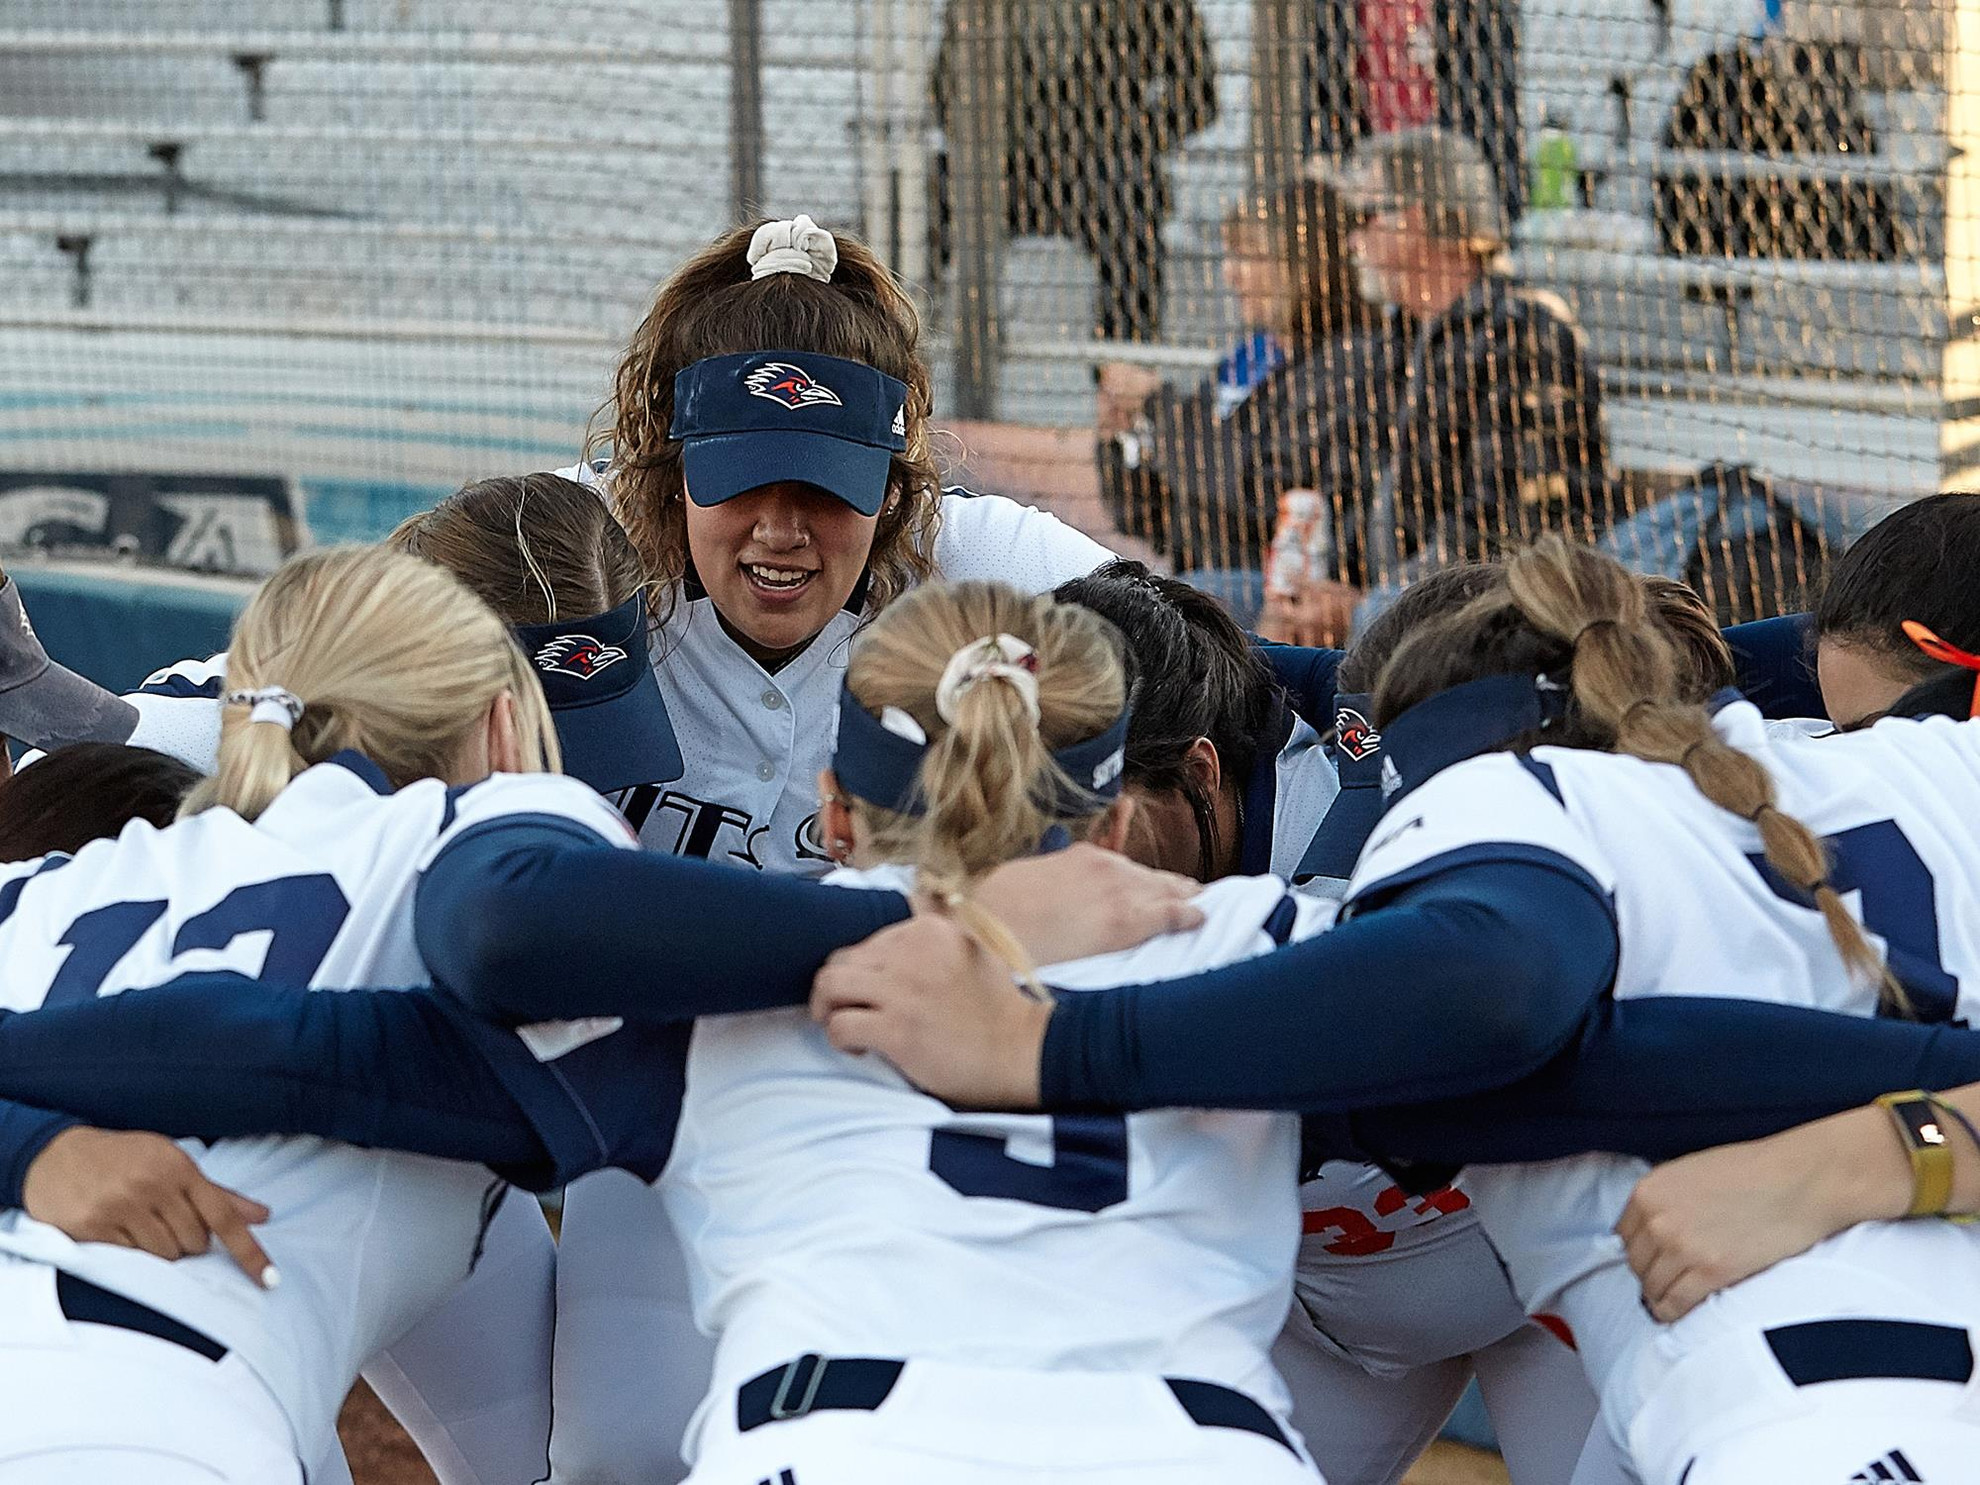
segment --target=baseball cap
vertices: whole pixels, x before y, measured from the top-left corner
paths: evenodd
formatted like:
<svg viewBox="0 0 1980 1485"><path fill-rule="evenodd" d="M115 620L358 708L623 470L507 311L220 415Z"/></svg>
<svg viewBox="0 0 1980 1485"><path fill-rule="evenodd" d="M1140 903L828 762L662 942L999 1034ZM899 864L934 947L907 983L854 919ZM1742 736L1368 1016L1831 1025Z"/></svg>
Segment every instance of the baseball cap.
<svg viewBox="0 0 1980 1485"><path fill-rule="evenodd" d="M647 650L648 623L644 598L640 594L608 613L566 621L515 626L512 632L542 682L563 754L565 771L603 794L643 784L668 782L683 776L685 764Z"/></svg>
<svg viewBox="0 0 1980 1485"><path fill-rule="evenodd" d="M707 358L689 365L677 375L671 437L681 441L688 498L704 507L719 504L752 489L782 481L800 481L823 488L866 516L878 514L885 497L892 456L905 451L906 385L864 363L819 354L775 349Z"/></svg>
<svg viewBox="0 0 1980 1485"><path fill-rule="evenodd" d="M1431 234L1444 241L1461 242L1479 252L1496 252L1509 242L1510 228L1499 183L1478 145L1465 134L1435 126L1425 126L1366 138L1344 168L1316 162L1308 172L1337 186L1357 209L1370 213L1395 210L1411 205L1421 206Z"/></svg>

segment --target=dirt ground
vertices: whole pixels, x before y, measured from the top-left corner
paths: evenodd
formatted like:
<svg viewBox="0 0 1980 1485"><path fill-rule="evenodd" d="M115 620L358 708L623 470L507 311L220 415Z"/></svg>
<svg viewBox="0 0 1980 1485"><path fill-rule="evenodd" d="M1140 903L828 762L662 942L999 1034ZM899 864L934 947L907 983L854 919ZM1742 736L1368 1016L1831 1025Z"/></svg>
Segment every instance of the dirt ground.
<svg viewBox="0 0 1980 1485"><path fill-rule="evenodd" d="M409 1439L361 1382L349 1399L340 1421L340 1430L356 1485L433 1485L434 1478ZM1437 1444L1405 1479L1404 1485L1507 1485L1509 1477L1496 1455L1451 1444Z"/></svg>

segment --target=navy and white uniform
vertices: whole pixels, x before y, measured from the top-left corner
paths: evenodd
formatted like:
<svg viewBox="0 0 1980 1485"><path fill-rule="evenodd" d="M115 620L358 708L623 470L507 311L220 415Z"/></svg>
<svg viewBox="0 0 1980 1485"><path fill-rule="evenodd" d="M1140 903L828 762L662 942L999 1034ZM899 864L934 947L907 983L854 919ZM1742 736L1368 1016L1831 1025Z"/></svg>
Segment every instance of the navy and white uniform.
<svg viewBox="0 0 1980 1485"><path fill-rule="evenodd" d="M868 615L861 604L842 609L804 651L773 672L765 670L723 627L712 600L689 589L671 607L656 605L663 622L651 645L653 662L685 762L685 776L627 807L647 848L811 877L825 874L832 866L817 833L817 774L830 760L835 706L845 677L851 639ZM1007 499L952 491L943 495L933 557L941 580L993 579L1042 594L1111 560L1105 548L1053 516Z"/></svg>
<svg viewBox="0 0 1980 1485"><path fill-rule="evenodd" d="M1980 1231L1942 1223L1867 1223L1719 1294L1671 1327L1647 1315L1613 1229L1646 1163L1621 1156L1583 1155L1534 1164L1472 1167L1467 1184L1526 1308L1560 1317L1599 1391L1606 1423L1646 1485L1729 1485L1756 1480L1965 1479L1980 1456L1980 1384L1971 1359L1980 1331ZM1457 863L1537 863L1578 881L1611 904L1621 953L1612 992L1617 1003L1707 993L1875 1017L1878 992L1847 973L1818 912L1768 870L1755 828L1706 801L1680 769L1625 757L1546 748L1474 758L1438 773L1390 811L1358 864L1349 899L1382 895ZM1980 725L1941 718L1885 721L1868 730L1813 742L1770 736L1757 711L1741 702L1716 714L1719 735L1769 768L1784 808L1826 841L1836 883L1928 1023L1969 1021L1980 1007L1980 872Z"/></svg>
<svg viewBox="0 0 1980 1485"><path fill-rule="evenodd" d="M1267 1355L1287 1307L1296 1234L1294 1121L1284 1116L1167 1111L1091 1118L960 1113L916 1090L882 1061L837 1053L802 1009L702 1019L694 1029L679 1134L661 1189L687 1252L697 1318L719 1338L712 1388L689 1436L696 1483L794 1477L818 1482L998 1481L1063 1470L1096 1483L1316 1479L1286 1434L1284 1392ZM1204 926L1131 951L1044 970L1066 992L1254 955L1331 919L1329 906L1292 897L1276 878L1241 878L1206 889ZM753 1380L807 1354L906 1361L877 1407L752 1424ZM1161 1378L1211 1385L1218 1405L1257 1424L1206 1424ZM833 884L909 891L913 873L893 867L834 873Z"/></svg>
<svg viewBox="0 0 1980 1485"><path fill-rule="evenodd" d="M551 1417L549 1386L553 1347L556 1246L547 1223L533 1203L506 1201L484 1237L482 1258L457 1295L367 1363L363 1377L413 1437L442 1485L529 1485L540 1477ZM227 654L182 660L152 672L138 688L122 697L137 713L127 744L153 748L207 774L217 765ZM350 1477L340 1449L334 1447L311 1471L312 1485L337 1485ZM491 1333L506 1338L502 1347L483 1346L479 1339Z"/></svg>
<svg viewBox="0 0 1980 1485"><path fill-rule="evenodd" d="M1596 1398L1575 1356L1556 1334L1527 1319L1461 1183L1423 1195L1406 1195L1380 1166L1329 1159L1301 1185L1302 1237L1293 1308L1274 1357L1294 1396L1294 1416L1318 1464L1331 1478L1394 1485L1435 1437L1475 1377L1516 1485L1605 1485L1620 1478L1619 1468L1602 1449L1580 1459L1596 1415ZM1343 694L1336 698L1334 755L1339 779L1323 820L1310 815L1296 832L1282 816L1280 834L1291 837L1293 868L1313 875L1306 890L1337 898L1378 809L1382 737L1368 722L1371 698ZM1275 841L1274 866L1286 857Z"/></svg>
<svg viewBox="0 0 1980 1485"><path fill-rule="evenodd" d="M672 784L634 792L623 802L647 849L817 878L833 865L817 835L817 775L830 762L836 709L854 634L867 615L860 605L841 610L803 652L769 673L724 630L711 600L686 589L672 606L654 604L663 621L650 651L687 772ZM553 1479L556 1485L605 1485L632 1478L661 1485L681 1479L680 1440L691 1409L705 1390L711 1352L689 1314L684 1266L655 1191L623 1172L607 1171L576 1182L566 1196L557 1264ZM944 580L995 579L1038 594L1093 571L1113 554L1051 515L998 496L943 495L933 557ZM601 473L586 464L559 472L599 488Z"/></svg>
<svg viewBox="0 0 1980 1485"><path fill-rule="evenodd" d="M504 1190L484 1168L301 1138L268 1138L187 1147L208 1177L271 1207L260 1237L284 1277L280 1289L261 1292L220 1252L170 1264L133 1249L76 1242L15 1210L0 1217L0 1367L12 1405L0 1423L0 1480L49 1478L32 1472L74 1451L88 1480L294 1480L334 1451L334 1417L360 1367L459 1288ZM252 826L227 810L210 810L161 832L140 821L75 855L0 868L0 957L9 967L0 1002L14 1011L142 990L191 972L224 971L316 988L421 984L427 978L413 938L413 895L423 869L448 845L518 821L538 830L546 818L603 845L633 846L622 819L586 787L555 776L501 776L461 791L428 780L394 793L368 761L346 753L299 776ZM96 1295L134 1304L184 1332L178 1337L70 1319ZM586 1035L545 1028L538 1057L552 1060L583 1044Z"/></svg>

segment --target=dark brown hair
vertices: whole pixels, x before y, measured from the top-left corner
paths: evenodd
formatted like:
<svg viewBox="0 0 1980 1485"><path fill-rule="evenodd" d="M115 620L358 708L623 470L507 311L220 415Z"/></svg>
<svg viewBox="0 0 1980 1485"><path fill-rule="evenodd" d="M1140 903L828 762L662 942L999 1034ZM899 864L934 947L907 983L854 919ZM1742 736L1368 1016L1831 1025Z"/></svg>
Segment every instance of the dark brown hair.
<svg viewBox="0 0 1980 1485"><path fill-rule="evenodd" d="M1639 579L1654 611L1678 646L1681 674L1681 693L1684 700L1705 703L1738 682L1734 656L1710 605L1688 584L1659 575L1641 575Z"/></svg>
<svg viewBox="0 0 1980 1485"><path fill-rule="evenodd" d="M1199 834L1199 878L1208 882L1223 873L1223 863L1236 853L1236 843L1219 839L1214 801L1186 760L1197 739L1207 739L1218 752L1224 788L1237 798L1258 760L1259 744L1281 695L1270 668L1226 609L1212 597L1178 579L1153 574L1140 562L1120 558L1056 589L1056 600L1085 607L1109 620L1124 637L1133 662L1134 706L1122 762L1126 782L1151 791L1176 792L1189 806Z"/></svg>
<svg viewBox="0 0 1980 1485"><path fill-rule="evenodd" d="M606 613L628 602L645 581L640 558L598 492L554 474L493 478L469 484L431 509L406 519L387 539L387 545L447 568L509 625L549 623Z"/></svg>
<svg viewBox="0 0 1980 1485"><path fill-rule="evenodd" d="M1503 571L1496 563L1463 563L1441 568L1411 583L1350 642L1335 676L1338 690L1352 694L1374 691L1386 664L1404 639L1425 623L1452 612L1503 582Z"/></svg>
<svg viewBox="0 0 1980 1485"><path fill-rule="evenodd" d="M1423 627L1402 643L1383 675L1375 703L1378 726L1386 726L1408 708L1451 686L1493 674L1543 674L1570 682L1567 716L1544 734L1545 741L1617 752L1681 768L1707 800L1756 826L1770 867L1814 903L1850 973L1879 985L1884 1003L1908 1014L1909 1002L1830 882L1825 847L1806 825L1777 808L1774 780L1761 763L1718 738L1703 707L1686 699L1690 663L1652 605L1643 583L1610 558L1550 535L1505 563L1503 583L1455 613Z"/></svg>
<svg viewBox="0 0 1980 1485"><path fill-rule="evenodd" d="M72 854L94 839L115 837L131 820L142 819L161 829L173 821L185 796L202 776L180 760L147 748L86 741L62 747L0 784L0 862L31 860L55 852Z"/></svg>
<svg viewBox="0 0 1980 1485"><path fill-rule="evenodd" d="M758 222L732 229L695 255L663 284L618 364L611 397L599 413L586 451L611 444L610 495L651 581L673 594L689 568L681 448L670 436L676 374L706 357L774 349L806 351L862 362L904 383L908 389L905 423L907 450L893 458L888 488L899 499L880 516L870 560L869 610L876 611L911 585L934 575L933 549L941 491L929 430L932 396L929 372L919 353L919 316L910 298L872 251L856 238L835 233L839 261L829 284L788 272L752 281L747 251Z"/></svg>
<svg viewBox="0 0 1980 1485"><path fill-rule="evenodd" d="M1972 651L1980 645L1980 495L1947 492L1901 506L1856 541L1836 563L1814 612L1819 639L1868 651L1895 662L1899 668L1921 679L1938 675L1944 667L1916 648L1899 627L1906 618L1921 622L1950 643Z"/></svg>
<svg viewBox="0 0 1980 1485"><path fill-rule="evenodd" d="M1304 346L1334 334L1373 326L1381 312L1359 292L1348 237L1358 216L1343 194L1329 183L1304 177L1245 198L1224 217L1224 230L1231 235L1243 233L1260 242L1281 267L1294 298L1291 336Z"/></svg>

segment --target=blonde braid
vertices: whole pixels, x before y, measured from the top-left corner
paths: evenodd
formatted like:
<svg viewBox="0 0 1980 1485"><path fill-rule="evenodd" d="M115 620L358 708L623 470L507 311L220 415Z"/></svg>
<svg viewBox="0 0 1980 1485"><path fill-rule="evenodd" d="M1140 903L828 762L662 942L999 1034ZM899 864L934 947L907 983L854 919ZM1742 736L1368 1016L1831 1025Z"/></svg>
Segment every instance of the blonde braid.
<svg viewBox="0 0 1980 1485"><path fill-rule="evenodd" d="M1829 862L1822 843L1805 825L1779 808L1773 779L1762 764L1719 738L1703 708L1680 698L1682 670L1673 641L1650 614L1641 585L1617 563L1551 535L1507 563L1508 590L1529 623L1573 647L1572 684L1575 703L1589 727L1609 734L1613 751L1682 768L1700 793L1717 806L1751 822L1759 833L1768 865L1816 905L1850 974L1878 985L1882 1005L1910 1017L1911 1003L1829 880Z"/></svg>

